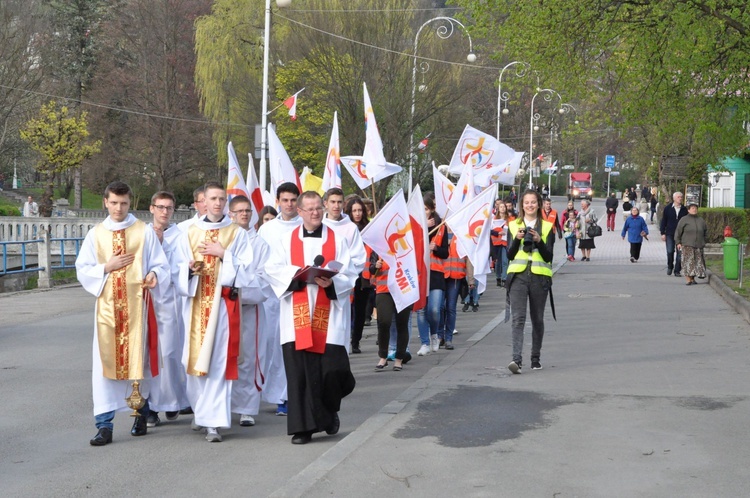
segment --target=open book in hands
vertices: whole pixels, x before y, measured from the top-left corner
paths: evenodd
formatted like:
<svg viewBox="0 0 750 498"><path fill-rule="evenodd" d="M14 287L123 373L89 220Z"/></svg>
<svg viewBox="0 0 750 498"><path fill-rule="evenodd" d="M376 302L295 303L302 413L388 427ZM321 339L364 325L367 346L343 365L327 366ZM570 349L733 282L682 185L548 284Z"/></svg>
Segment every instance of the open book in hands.
<svg viewBox="0 0 750 498"><path fill-rule="evenodd" d="M329 278L333 278L340 270L343 266L340 262L334 261L330 261L326 267L312 266L308 265L300 269L293 278L293 281L301 281L310 284L315 284L315 277Z"/></svg>

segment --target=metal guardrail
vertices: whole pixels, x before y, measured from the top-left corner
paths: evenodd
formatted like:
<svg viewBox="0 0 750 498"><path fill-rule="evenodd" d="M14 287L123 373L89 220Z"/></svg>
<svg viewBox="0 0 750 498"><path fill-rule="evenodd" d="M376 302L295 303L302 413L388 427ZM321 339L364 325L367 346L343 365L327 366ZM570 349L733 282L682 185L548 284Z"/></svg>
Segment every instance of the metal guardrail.
<svg viewBox="0 0 750 498"><path fill-rule="evenodd" d="M75 261L80 251L81 242L85 239L82 237L71 237L69 238L51 238L50 241L51 243L56 242L60 242L60 249L59 253L60 259L60 265L51 265L51 269L58 269L75 268ZM65 242L74 242L75 248L75 256L73 259L73 263L69 264L66 264L65 246Z"/></svg>
<svg viewBox="0 0 750 498"><path fill-rule="evenodd" d="M8 274L17 274L29 272L36 272L44 270L45 268L37 266L32 268L27 266L26 261L26 246L29 244L38 243L43 243L42 238L37 240L5 242L0 242L0 247L2 247L2 268L0 271L0 276ZM21 260L21 269L17 270L8 270L8 245L21 245L21 251L20 256ZM18 257L18 255L12 254L11 257Z"/></svg>

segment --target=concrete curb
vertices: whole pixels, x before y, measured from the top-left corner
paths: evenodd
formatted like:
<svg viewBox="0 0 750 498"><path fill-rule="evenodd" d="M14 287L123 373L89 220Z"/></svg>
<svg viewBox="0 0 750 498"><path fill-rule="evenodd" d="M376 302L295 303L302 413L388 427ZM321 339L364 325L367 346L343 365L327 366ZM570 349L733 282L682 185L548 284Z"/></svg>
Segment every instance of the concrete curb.
<svg viewBox="0 0 750 498"><path fill-rule="evenodd" d="M706 270L709 285L746 321L750 324L750 302L745 299L734 291L717 276L714 275L710 270Z"/></svg>

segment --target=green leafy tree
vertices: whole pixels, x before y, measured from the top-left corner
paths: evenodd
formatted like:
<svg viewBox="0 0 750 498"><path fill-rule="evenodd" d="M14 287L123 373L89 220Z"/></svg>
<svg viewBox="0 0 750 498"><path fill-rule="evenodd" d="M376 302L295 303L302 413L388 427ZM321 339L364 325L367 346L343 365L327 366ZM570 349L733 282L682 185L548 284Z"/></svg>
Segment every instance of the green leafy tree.
<svg viewBox="0 0 750 498"><path fill-rule="evenodd" d="M42 156L36 167L37 171L46 177L46 187L41 199L40 214L44 216L50 216L52 209L52 199L54 191L54 184L56 176L78 167L87 159L100 151L101 141L90 142L88 138L89 134L87 127L86 112L82 113L78 116L72 115L66 106L58 107L56 101L51 101L42 107L37 118L32 119L27 122L25 128L20 131L21 138L28 143L30 147Z"/></svg>

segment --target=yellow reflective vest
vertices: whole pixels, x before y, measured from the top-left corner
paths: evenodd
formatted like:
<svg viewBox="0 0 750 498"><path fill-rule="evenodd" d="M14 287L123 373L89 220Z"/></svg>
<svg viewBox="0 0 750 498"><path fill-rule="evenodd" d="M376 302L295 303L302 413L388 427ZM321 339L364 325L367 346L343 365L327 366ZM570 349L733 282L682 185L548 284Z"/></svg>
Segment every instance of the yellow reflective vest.
<svg viewBox="0 0 750 498"><path fill-rule="evenodd" d="M552 277L552 264L544 261L537 248L535 246L531 253L527 253L520 247L513 260L509 261L508 273L521 273L525 271L530 259L531 263L530 269L532 273ZM547 239L553 228L552 223L542 220L541 242L546 244ZM515 239L521 226L515 221L508 224L512 239Z"/></svg>

